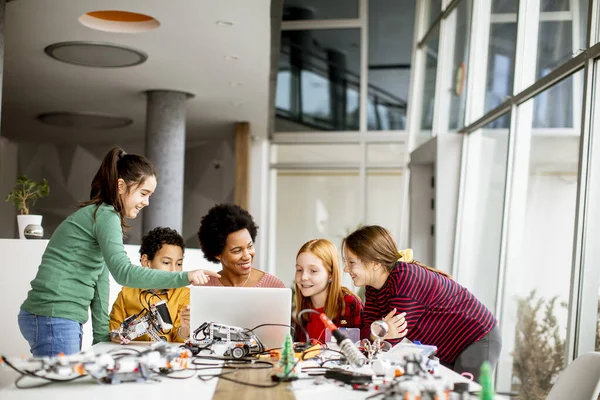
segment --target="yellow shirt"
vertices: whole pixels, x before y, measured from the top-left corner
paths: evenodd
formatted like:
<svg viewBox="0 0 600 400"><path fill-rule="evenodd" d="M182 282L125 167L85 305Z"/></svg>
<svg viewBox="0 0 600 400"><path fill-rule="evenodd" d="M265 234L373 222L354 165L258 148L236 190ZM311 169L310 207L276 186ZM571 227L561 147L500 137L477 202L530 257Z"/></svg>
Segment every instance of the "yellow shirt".
<svg viewBox="0 0 600 400"><path fill-rule="evenodd" d="M190 304L190 292L188 287L181 287L183 288L170 289L163 292L159 290L155 290L161 300L166 300L168 309L173 323L173 328L164 335L169 342L184 342L187 338L183 338L178 335L178 329L181 325L180 320L180 313L183 307ZM110 331L118 329L123 320L128 317L141 312L143 308L140 302L140 294L144 289L139 289L123 287L114 304L110 316ZM148 294L148 299L151 303L155 303L159 301L156 297ZM134 340L149 341L148 335L144 335ZM146 294L142 294L142 301L145 305Z"/></svg>

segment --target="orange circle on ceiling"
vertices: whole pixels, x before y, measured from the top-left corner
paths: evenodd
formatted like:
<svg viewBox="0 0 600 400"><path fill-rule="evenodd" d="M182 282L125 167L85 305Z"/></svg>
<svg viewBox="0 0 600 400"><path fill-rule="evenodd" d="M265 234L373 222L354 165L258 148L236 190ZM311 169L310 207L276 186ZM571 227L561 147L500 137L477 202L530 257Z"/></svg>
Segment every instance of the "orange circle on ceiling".
<svg viewBox="0 0 600 400"><path fill-rule="evenodd" d="M82 15L79 20L83 25L93 29L110 32L127 33L137 33L149 31L158 28L160 25L159 21L152 17L144 14L114 10L103 10L99 11L92 11Z"/></svg>

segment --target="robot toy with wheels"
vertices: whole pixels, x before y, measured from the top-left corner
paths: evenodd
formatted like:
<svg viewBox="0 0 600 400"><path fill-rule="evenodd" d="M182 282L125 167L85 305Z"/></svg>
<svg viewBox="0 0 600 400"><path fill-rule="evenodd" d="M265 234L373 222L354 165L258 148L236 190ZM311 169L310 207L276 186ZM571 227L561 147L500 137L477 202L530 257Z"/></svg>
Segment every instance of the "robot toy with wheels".
<svg viewBox="0 0 600 400"><path fill-rule="evenodd" d="M265 349L264 346L258 337L253 331L238 327L210 322L205 322L199 328L194 331L193 338L187 341L183 347L191 351L194 356L204 350L208 350L212 353L238 359L263 353ZM199 334L203 334L201 338L197 338Z"/></svg>
<svg viewBox="0 0 600 400"><path fill-rule="evenodd" d="M166 301L163 300L151 305L149 309L145 309L140 313L126 318L121 324L117 333L123 344L128 344L133 340L145 334L148 335L151 341L156 342L166 341L165 337L163 336L164 332L173 328L173 323L167 307Z"/></svg>

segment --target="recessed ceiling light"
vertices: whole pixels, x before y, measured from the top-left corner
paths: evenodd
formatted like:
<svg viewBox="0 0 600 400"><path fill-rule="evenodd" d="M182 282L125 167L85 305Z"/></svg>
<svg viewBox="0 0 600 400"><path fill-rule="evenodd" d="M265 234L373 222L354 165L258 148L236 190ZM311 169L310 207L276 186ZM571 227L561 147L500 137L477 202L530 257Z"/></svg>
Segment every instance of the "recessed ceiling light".
<svg viewBox="0 0 600 400"><path fill-rule="evenodd" d="M233 26L233 22L230 21L220 20L216 22L217 25L222 26Z"/></svg>
<svg viewBox="0 0 600 400"><path fill-rule="evenodd" d="M114 10L102 10L100 11L92 11L82 15L79 19L80 23L92 29L109 32L128 33L139 33L157 29L160 25L159 21L148 15L124 11Z"/></svg>
<svg viewBox="0 0 600 400"><path fill-rule="evenodd" d="M238 87L242 86L242 83L233 81L230 81L230 86L233 87Z"/></svg>
<svg viewBox="0 0 600 400"><path fill-rule="evenodd" d="M57 60L72 64L91 67L112 68L116 68L133 66L141 64L147 60L148 56L144 53L138 50L114 44L108 43L80 41L73 41L56 43L48 46L43 50L49 56Z"/></svg>
<svg viewBox="0 0 600 400"><path fill-rule="evenodd" d="M240 107L243 106L244 103L240 101L235 101L237 102L232 102L231 104L236 107Z"/></svg>
<svg viewBox="0 0 600 400"><path fill-rule="evenodd" d="M92 112L51 112L38 115L37 119L45 124L62 127L81 129L103 130L121 128L132 124L133 120L129 118L115 115Z"/></svg>
<svg viewBox="0 0 600 400"><path fill-rule="evenodd" d="M239 57L235 55L228 55L224 57L226 59L224 60L230 61L234 61L239 59Z"/></svg>

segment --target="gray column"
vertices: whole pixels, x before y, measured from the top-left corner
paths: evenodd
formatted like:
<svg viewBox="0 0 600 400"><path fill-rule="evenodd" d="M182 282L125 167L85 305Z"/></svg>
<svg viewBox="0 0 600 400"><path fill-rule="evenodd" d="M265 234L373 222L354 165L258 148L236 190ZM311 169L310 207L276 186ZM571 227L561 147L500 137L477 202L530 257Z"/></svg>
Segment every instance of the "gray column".
<svg viewBox="0 0 600 400"><path fill-rule="evenodd" d="M5 31L5 18L6 6L7 0L0 0L0 113L1 115L2 94L2 90L4 59L4 47L5 41L4 37ZM0 120L1 123L1 117Z"/></svg>
<svg viewBox="0 0 600 400"><path fill-rule="evenodd" d="M150 206L144 210L143 223L143 234L158 226L174 228L182 234L183 222L184 169L185 155L185 142L186 102L193 95L184 92L161 90L147 91L147 107L145 155L152 161L157 171L158 184L155 192L150 200Z"/></svg>

